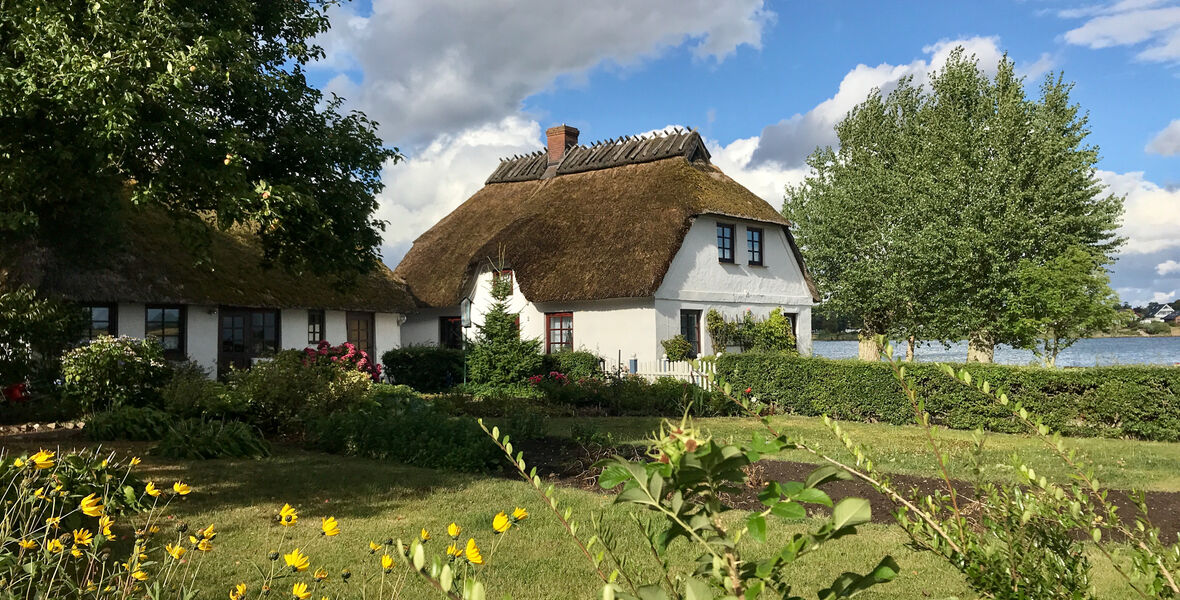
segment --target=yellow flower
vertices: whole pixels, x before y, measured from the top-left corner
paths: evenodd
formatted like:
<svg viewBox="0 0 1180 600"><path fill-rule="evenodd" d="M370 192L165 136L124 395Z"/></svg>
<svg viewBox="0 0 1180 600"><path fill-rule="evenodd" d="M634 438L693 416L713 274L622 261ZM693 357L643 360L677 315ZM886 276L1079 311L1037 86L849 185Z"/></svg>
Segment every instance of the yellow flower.
<svg viewBox="0 0 1180 600"><path fill-rule="evenodd" d="M78 547L73 547L70 552L73 557L78 558L82 557L83 553L82 552Z"/></svg>
<svg viewBox="0 0 1180 600"><path fill-rule="evenodd" d="M299 583L295 583L292 588L292 595L301 600L306 600L311 597L311 592L307 590L307 585L301 582Z"/></svg>
<svg viewBox="0 0 1180 600"><path fill-rule="evenodd" d="M447 531L448 535L452 538L458 538L462 530L454 521L447 526Z"/></svg>
<svg viewBox="0 0 1180 600"><path fill-rule="evenodd" d="M145 487L145 492L149 495L153 497L159 497L161 494L161 490L157 489L153 482L148 482Z"/></svg>
<svg viewBox="0 0 1180 600"><path fill-rule="evenodd" d="M238 584L229 593L229 600L241 600L245 595L247 588L246 584L243 582Z"/></svg>
<svg viewBox="0 0 1180 600"><path fill-rule="evenodd" d="M450 543L446 549L446 554L449 556L453 556L458 557L463 555L463 549L459 547L454 543Z"/></svg>
<svg viewBox="0 0 1180 600"><path fill-rule="evenodd" d="M138 570L131 574L131 577L139 581L145 581L148 579L148 575L144 571Z"/></svg>
<svg viewBox="0 0 1180 600"><path fill-rule="evenodd" d="M101 503L101 499L96 497L95 494L90 494L81 500L80 509L85 515L92 517L98 517L102 515L104 507Z"/></svg>
<svg viewBox="0 0 1180 600"><path fill-rule="evenodd" d="M37 548L37 542L31 540L25 539L21 539L18 543L21 548L27 550L31 550Z"/></svg>
<svg viewBox="0 0 1180 600"><path fill-rule="evenodd" d="M482 565L484 561L479 549L473 538L470 537L466 545L465 552L466 559L471 563L477 565Z"/></svg>
<svg viewBox="0 0 1180 600"><path fill-rule="evenodd" d="M293 526L296 522L298 518L298 515L296 510L288 504L284 504L279 513L280 520L280 524L284 526Z"/></svg>
<svg viewBox="0 0 1180 600"><path fill-rule="evenodd" d="M504 512L500 512L493 518L493 530L498 534L506 532L511 527L511 522Z"/></svg>
<svg viewBox="0 0 1180 600"><path fill-rule="evenodd" d="M430 541L431 537L428 531L424 528L422 528L419 535L421 541L425 542L426 541Z"/></svg>
<svg viewBox="0 0 1180 600"><path fill-rule="evenodd" d="M142 460L138 457L132 457L129 462L130 466L136 466L140 464Z"/></svg>
<svg viewBox="0 0 1180 600"><path fill-rule="evenodd" d="M516 507L512 513L512 517L515 522L519 522L525 520L529 516L528 512L522 507Z"/></svg>
<svg viewBox="0 0 1180 600"><path fill-rule="evenodd" d="M299 572L307 570L309 563L309 558L300 552L300 549L296 548L291 552L283 556L287 565L291 567L293 572Z"/></svg>
<svg viewBox="0 0 1180 600"><path fill-rule="evenodd" d="M337 520L333 517L328 517L323 519L321 524L322 534L326 536L336 536L341 532Z"/></svg>
<svg viewBox="0 0 1180 600"><path fill-rule="evenodd" d="M212 551L213 547L209 539L201 539L197 545L197 549L203 552L207 552Z"/></svg>
<svg viewBox="0 0 1180 600"><path fill-rule="evenodd" d="M313 575L314 579L318 581L322 581L328 578L328 574L326 570L322 567L318 569Z"/></svg>
<svg viewBox="0 0 1180 600"><path fill-rule="evenodd" d="M382 546L378 544L373 541L370 541L369 544L370 550L370 554L374 553L382 548Z"/></svg>
<svg viewBox="0 0 1180 600"><path fill-rule="evenodd" d="M207 528L197 531L198 536L206 540L211 540L215 538L217 534L216 533L213 524L210 524Z"/></svg>
<svg viewBox="0 0 1180 600"><path fill-rule="evenodd" d="M166 552L173 558L177 560L181 559L186 552L185 548L179 545L174 546L171 544L167 544L165 547Z"/></svg>
<svg viewBox="0 0 1180 600"><path fill-rule="evenodd" d="M110 528L113 523L113 519L109 516L103 515L99 520L99 524L102 535L103 535L109 538L113 537L112 533Z"/></svg>
<svg viewBox="0 0 1180 600"><path fill-rule="evenodd" d="M36 489L34 493L34 497L41 500L45 500L48 498L45 494L44 487Z"/></svg>
<svg viewBox="0 0 1180 600"><path fill-rule="evenodd" d="M178 481L173 483L173 488L174 492L182 496L189 494L191 491L191 487L183 482Z"/></svg>
<svg viewBox="0 0 1180 600"><path fill-rule="evenodd" d="M73 531L74 544L78 545L87 546L91 544L94 536L87 529L77 529Z"/></svg>
<svg viewBox="0 0 1180 600"><path fill-rule="evenodd" d="M60 517L50 517L46 519L46 525L52 527L56 529L60 527Z"/></svg>
<svg viewBox="0 0 1180 600"><path fill-rule="evenodd" d="M381 559L382 568L386 570L387 572L393 568L394 562L391 556L387 554L384 554Z"/></svg>
<svg viewBox="0 0 1180 600"><path fill-rule="evenodd" d="M148 531L153 534L158 533L160 529L158 525L153 525L149 527Z"/></svg>
<svg viewBox="0 0 1180 600"><path fill-rule="evenodd" d="M25 465L25 461L22 459L18 458L14 460L13 465L16 468L21 468Z"/></svg>
<svg viewBox="0 0 1180 600"><path fill-rule="evenodd" d="M38 470L51 468L55 464L54 459L55 453L51 451L47 451L42 449L35 454L28 458Z"/></svg>
<svg viewBox="0 0 1180 600"><path fill-rule="evenodd" d="M64 547L61 541L55 538L49 541L46 545L46 549L55 554L63 551Z"/></svg>

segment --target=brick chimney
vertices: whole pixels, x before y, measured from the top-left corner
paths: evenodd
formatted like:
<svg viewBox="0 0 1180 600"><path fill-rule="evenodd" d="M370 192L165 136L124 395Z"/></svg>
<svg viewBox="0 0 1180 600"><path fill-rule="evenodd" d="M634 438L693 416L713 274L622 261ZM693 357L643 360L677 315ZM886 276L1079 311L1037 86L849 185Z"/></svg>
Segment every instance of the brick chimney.
<svg viewBox="0 0 1180 600"><path fill-rule="evenodd" d="M579 132L576 128L564 124L550 128L546 130L549 164L554 165L561 161L567 149L577 144Z"/></svg>

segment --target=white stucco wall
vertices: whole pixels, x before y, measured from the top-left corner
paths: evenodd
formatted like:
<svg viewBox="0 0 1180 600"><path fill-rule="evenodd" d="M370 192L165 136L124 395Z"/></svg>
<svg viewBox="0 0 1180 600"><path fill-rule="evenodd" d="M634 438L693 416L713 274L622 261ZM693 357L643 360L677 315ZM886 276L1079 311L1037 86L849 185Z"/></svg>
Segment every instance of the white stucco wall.
<svg viewBox="0 0 1180 600"><path fill-rule="evenodd" d="M308 309L281 309L280 314L280 347L284 349L297 349L301 350L307 347Z"/></svg>
<svg viewBox="0 0 1180 600"><path fill-rule="evenodd" d="M801 269L791 250L785 233L781 227L769 224L702 215L694 221L655 296L655 306L657 314L657 338L663 340L679 333L679 310L684 309L707 311L712 307L728 317L737 317L749 309L757 317L764 317L777 307L796 316L796 332L800 353L811 354L811 307L813 302ZM727 264L718 262L716 227L719 222L735 225L735 263ZM763 266L749 265L747 260L746 227L757 227L763 230ZM713 352L707 332L702 334L702 352Z"/></svg>
<svg viewBox="0 0 1180 600"><path fill-rule="evenodd" d="M324 339L334 345L342 344L347 341L346 316L346 311L330 310L325 310Z"/></svg>
<svg viewBox="0 0 1180 600"><path fill-rule="evenodd" d="M146 329L146 320L145 305L136 303L121 303L117 305L117 321L116 326L118 335L139 338L143 339Z"/></svg>
<svg viewBox="0 0 1180 600"><path fill-rule="evenodd" d="M401 315L393 313L375 313L374 318L374 349L376 356L372 358L380 363L384 353L389 350L400 347L401 343L400 322Z"/></svg>
<svg viewBox="0 0 1180 600"><path fill-rule="evenodd" d="M217 306L187 305L185 310L186 318L186 353L191 360L199 364L211 374L215 374L217 370L218 347L219 341L219 315Z"/></svg>

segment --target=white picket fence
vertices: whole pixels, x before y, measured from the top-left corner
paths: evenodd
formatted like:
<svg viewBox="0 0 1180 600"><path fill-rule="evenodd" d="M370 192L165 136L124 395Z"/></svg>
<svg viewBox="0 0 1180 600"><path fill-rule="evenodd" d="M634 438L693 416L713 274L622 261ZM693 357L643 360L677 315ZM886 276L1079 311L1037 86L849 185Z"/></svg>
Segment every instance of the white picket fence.
<svg viewBox="0 0 1180 600"><path fill-rule="evenodd" d="M674 362L664 359L659 359L652 361L638 361L636 374L650 381L654 381L661 377L670 377L702 386L707 387L711 385L716 373L716 362L695 360L691 361Z"/></svg>

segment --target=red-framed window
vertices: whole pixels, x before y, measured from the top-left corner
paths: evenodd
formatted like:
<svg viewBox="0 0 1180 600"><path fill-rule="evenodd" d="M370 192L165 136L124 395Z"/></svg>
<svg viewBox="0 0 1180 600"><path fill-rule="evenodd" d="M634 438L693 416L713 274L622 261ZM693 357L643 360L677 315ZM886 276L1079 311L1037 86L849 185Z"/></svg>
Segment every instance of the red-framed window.
<svg viewBox="0 0 1180 600"><path fill-rule="evenodd" d="M566 350L573 350L573 317L572 312L546 313L546 327L547 331L546 342L546 352L551 353Z"/></svg>

